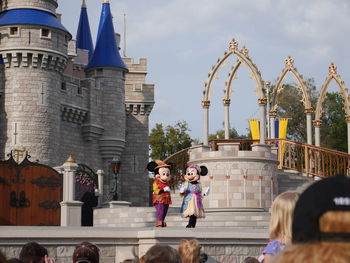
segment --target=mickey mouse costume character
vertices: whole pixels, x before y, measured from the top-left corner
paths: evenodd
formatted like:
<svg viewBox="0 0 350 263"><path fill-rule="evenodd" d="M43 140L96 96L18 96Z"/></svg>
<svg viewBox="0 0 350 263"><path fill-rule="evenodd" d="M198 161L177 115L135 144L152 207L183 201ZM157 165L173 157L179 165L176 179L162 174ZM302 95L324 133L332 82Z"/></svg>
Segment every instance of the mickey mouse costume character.
<svg viewBox="0 0 350 263"><path fill-rule="evenodd" d="M200 166L196 164L192 164L186 169L186 173L184 176L185 181L184 185L179 185L180 194L183 196L183 200L180 212L181 212L183 217L189 217L189 222L186 228L195 228L196 222L198 217L201 218L205 217L202 202L202 196L205 196L209 194L209 186L202 195L202 187L200 181L200 176L204 176L208 173L208 169L204 166Z"/></svg>
<svg viewBox="0 0 350 263"><path fill-rule="evenodd" d="M152 202L156 210L156 222L155 227L166 227L165 219L169 206L172 202L171 201L170 189L169 182L171 178L170 170L171 166L160 160L150 162L147 166L147 170L155 173L155 179L153 183L153 197Z"/></svg>

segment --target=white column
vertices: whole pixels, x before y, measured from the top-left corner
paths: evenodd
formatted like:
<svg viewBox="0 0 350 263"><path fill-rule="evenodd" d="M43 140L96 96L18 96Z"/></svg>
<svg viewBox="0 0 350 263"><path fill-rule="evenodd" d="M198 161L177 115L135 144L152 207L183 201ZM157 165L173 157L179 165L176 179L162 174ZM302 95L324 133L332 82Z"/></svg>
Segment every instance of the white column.
<svg viewBox="0 0 350 263"><path fill-rule="evenodd" d="M61 207L61 226L81 226L81 207L83 203L79 201L75 201L75 176L78 166L72 157L69 157L62 167L63 173L63 201L60 203Z"/></svg>
<svg viewBox="0 0 350 263"><path fill-rule="evenodd" d="M78 163L77 165L74 160L70 157L63 165L64 172L63 173L63 201L74 201L75 197L75 174L78 167Z"/></svg>
<svg viewBox="0 0 350 263"><path fill-rule="evenodd" d="M270 116L270 137L271 139L275 139L276 135L275 137L275 115L271 115L273 116Z"/></svg>
<svg viewBox="0 0 350 263"><path fill-rule="evenodd" d="M306 113L307 129L307 144L313 145L312 144L312 116L312 112L308 112Z"/></svg>
<svg viewBox="0 0 350 263"><path fill-rule="evenodd" d="M203 145L207 145L206 146L209 144L208 140L209 142L208 136L209 138L209 111L210 101L202 101L203 113Z"/></svg>
<svg viewBox="0 0 350 263"><path fill-rule="evenodd" d="M321 147L320 146L320 127L318 126L316 127L315 128L315 146Z"/></svg>
<svg viewBox="0 0 350 263"><path fill-rule="evenodd" d="M98 196L98 206L101 206L103 194L104 172L103 170L99 170L97 171L98 181L98 189L95 189L95 195Z"/></svg>
<svg viewBox="0 0 350 263"><path fill-rule="evenodd" d="M350 122L347 122L347 133L348 147L348 152L350 155Z"/></svg>
<svg viewBox="0 0 350 263"><path fill-rule="evenodd" d="M225 139L229 139L230 129L229 111L230 103L230 99L223 99L224 109L224 127L225 135Z"/></svg>
<svg viewBox="0 0 350 263"><path fill-rule="evenodd" d="M260 99L258 100L259 104L260 120L260 144L265 144L266 132L266 104L267 100L265 97L264 99Z"/></svg>
<svg viewBox="0 0 350 263"><path fill-rule="evenodd" d="M266 94L267 102L266 107L266 111L267 117L266 115L267 121L267 129L268 135L267 133L267 138L271 139L271 124L270 119L268 115L270 111L270 93L269 95L270 85L271 84L268 80L266 83L265 81L265 89L264 89Z"/></svg>

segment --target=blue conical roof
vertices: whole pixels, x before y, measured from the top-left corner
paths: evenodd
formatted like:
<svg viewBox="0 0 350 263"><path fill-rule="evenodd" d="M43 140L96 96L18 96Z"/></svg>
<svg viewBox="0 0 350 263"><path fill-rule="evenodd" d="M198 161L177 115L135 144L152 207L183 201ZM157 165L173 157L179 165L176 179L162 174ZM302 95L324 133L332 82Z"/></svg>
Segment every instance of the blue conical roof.
<svg viewBox="0 0 350 263"><path fill-rule="evenodd" d="M0 26L15 24L16 25L21 24L25 24L45 26L55 28L67 32L71 38L71 34L68 31L53 14L45 11L34 9L13 9L11 10L6 10L0 13Z"/></svg>
<svg viewBox="0 0 350 263"><path fill-rule="evenodd" d="M117 67L127 71L128 70L120 56L116 41L114 27L113 28L112 16L109 2L105 0L102 6L102 10L100 20L97 37L95 50L91 59L88 65L88 68L97 67Z"/></svg>
<svg viewBox="0 0 350 263"><path fill-rule="evenodd" d="M79 22L76 38L76 47L80 49L88 50L89 52L89 59L92 57L93 53L93 44L91 34L88 17L86 3L85 5L85 0L83 0L83 4L82 4Z"/></svg>

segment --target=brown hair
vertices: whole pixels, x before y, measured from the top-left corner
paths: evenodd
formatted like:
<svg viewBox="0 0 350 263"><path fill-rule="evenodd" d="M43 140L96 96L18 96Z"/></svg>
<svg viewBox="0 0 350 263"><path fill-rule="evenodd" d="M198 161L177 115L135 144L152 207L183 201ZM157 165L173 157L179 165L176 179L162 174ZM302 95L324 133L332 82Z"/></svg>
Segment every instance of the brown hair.
<svg viewBox="0 0 350 263"><path fill-rule="evenodd" d="M7 263L7 261L5 256L0 250L0 263Z"/></svg>
<svg viewBox="0 0 350 263"><path fill-rule="evenodd" d="M349 262L350 256L350 242L341 242L341 240L334 242L319 242L296 244L292 245L282 252L280 256L277 257L276 263L281 263L285 262L292 263L297 263L301 262L306 263L326 263L330 262L345 263ZM320 217L319 222L320 231L324 232L341 233L350 233L350 211L328 211Z"/></svg>
<svg viewBox="0 0 350 263"><path fill-rule="evenodd" d="M272 204L270 225L269 229L269 233L270 239L277 240L284 243L290 243L292 235L292 224L293 214L294 208L299 196L298 192L284 192L276 197Z"/></svg>
<svg viewBox="0 0 350 263"><path fill-rule="evenodd" d="M143 263L180 263L182 262L177 250L167 245L155 245L148 249L148 250L145 255L141 257L140 262Z"/></svg>
<svg viewBox="0 0 350 263"><path fill-rule="evenodd" d="M83 242L79 244L78 244L75 249L73 253L73 263L78 263L76 262L83 263L99 263L99 250L97 246L89 242Z"/></svg>
<svg viewBox="0 0 350 263"><path fill-rule="evenodd" d="M19 259L24 263L39 263L44 260L45 255L48 255L47 249L35 242L28 242L30 243L26 243L22 248L20 252Z"/></svg>
<svg viewBox="0 0 350 263"><path fill-rule="evenodd" d="M194 239L192 240L181 240L178 248L179 254L182 260L182 263L198 263L200 259L200 251L201 247L198 241Z"/></svg>

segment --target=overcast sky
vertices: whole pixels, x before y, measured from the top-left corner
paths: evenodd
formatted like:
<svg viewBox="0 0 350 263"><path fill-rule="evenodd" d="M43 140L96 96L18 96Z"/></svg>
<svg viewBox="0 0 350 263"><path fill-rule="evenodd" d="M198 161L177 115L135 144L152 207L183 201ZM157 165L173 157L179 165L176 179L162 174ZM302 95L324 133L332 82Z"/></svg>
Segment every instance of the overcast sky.
<svg viewBox="0 0 350 263"><path fill-rule="evenodd" d="M204 84L212 67L228 48L229 41L234 38L238 41L239 47L246 46L253 61L261 72L263 79L274 83L284 67L284 61L290 54L294 59L295 65L304 78L314 78L319 91L328 73L328 67L332 61L337 65L338 71L346 85L350 85L350 0L165 0L110 0L111 8L114 18L115 30L123 35L123 27L124 13L127 18L126 56L135 58L146 57L148 61L148 71L147 82L155 84L155 97L156 103L150 117L150 128L159 123L174 125L178 120L185 120L189 125L192 137L202 140L202 112L201 103ZM254 82L250 79L248 70L242 66L238 73L238 79L233 82L233 93L231 99L230 119L231 125L241 134L247 134L248 118L258 118L258 106ZM213 88L210 111L210 132L213 133L223 128L223 83L231 66L235 60L234 56L220 72ZM75 38L82 0L58 0L59 6L57 12L62 13L62 22ZM103 0L86 0L92 33L95 40ZM286 81L294 81L291 77Z"/></svg>

